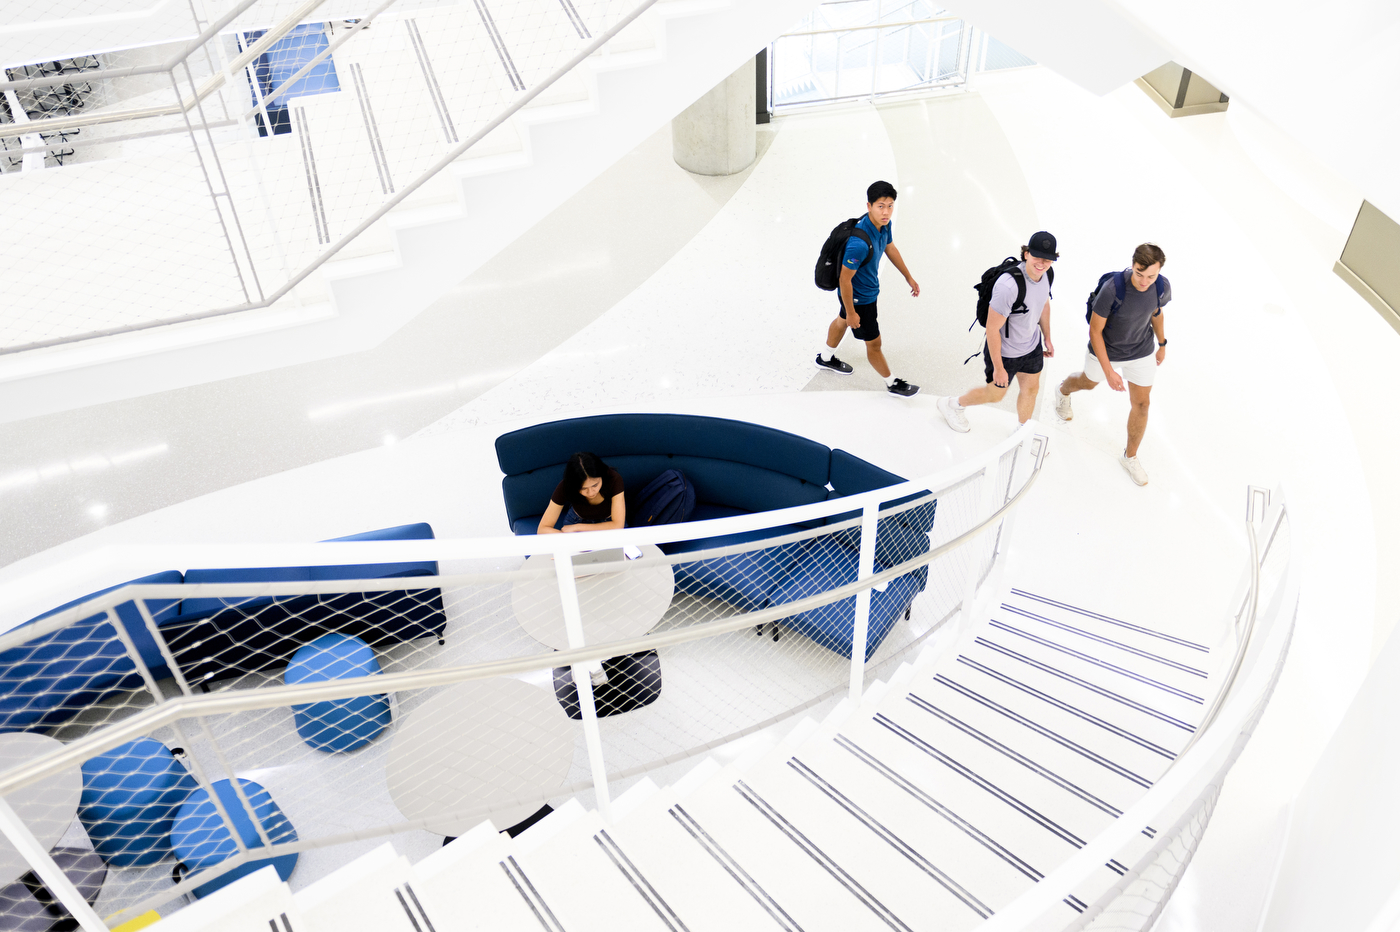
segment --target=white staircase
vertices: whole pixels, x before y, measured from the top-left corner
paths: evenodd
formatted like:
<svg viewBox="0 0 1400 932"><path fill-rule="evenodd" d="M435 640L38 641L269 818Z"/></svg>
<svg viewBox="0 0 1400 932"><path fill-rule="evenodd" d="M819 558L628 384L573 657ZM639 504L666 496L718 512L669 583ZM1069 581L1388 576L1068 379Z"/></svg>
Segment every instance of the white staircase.
<svg viewBox="0 0 1400 932"><path fill-rule="evenodd" d="M622 33L409 196L271 308L45 350L42 354L0 355L0 383L98 363L139 366L143 353L203 352L200 368L183 367L178 381L199 381L369 348L383 340L654 132L805 14L817 0L660 0ZM420 85L418 48L434 62L442 94L479 95L473 113L496 113L517 97L484 39L468 41L481 27L472 4L408 5L391 10L336 54L343 90L293 101L295 133L257 141L256 158L240 127L221 131L220 155L266 292L270 292L466 138L467 127L450 130ZM113 230L83 229L96 248L114 241L119 226L132 246L122 266L76 267L60 286L63 305L89 309L71 320L0 313L0 348L119 328L243 302L216 224L199 219L209 212L203 176L142 152L111 161L77 164L0 183L0 205L19 216L39 205L82 207L89 227L109 222ZM565 6L540 0L515 0L539 13L501 20L508 40L511 22L529 23L516 42L517 64L531 91L545 79L548 69L533 66L527 50L547 44L536 34L551 23L561 35L573 29ZM31 282L20 269L11 284L17 303L54 304L56 283L36 272ZM24 224L27 249L69 249L69 228ZM640 2L601 1L575 4L589 22L612 23ZM393 186L383 179L366 141L362 94L378 109L380 155ZM320 181L309 185L302 137L314 143ZM200 344L236 338L243 353L207 352ZM112 212L99 210L110 192L118 192ZM243 106L239 87L230 106Z"/></svg>
<svg viewBox="0 0 1400 932"><path fill-rule="evenodd" d="M611 825L573 800L511 840L487 822L411 866L387 844L294 895L269 870L245 879L157 926L160 932L214 928L328 932L361 929L445 932L488 930L731 932L749 929L929 932L972 929L1048 874L1128 809L1168 767L1203 711L1210 657L1202 645L1015 590L959 653L922 656L869 688L858 706L845 700L821 722L805 719L780 741L760 744L728 766L709 759L666 788L644 779L613 802ZM1124 865L1111 860L1092 884L1064 901L1066 923L1122 874ZM224 896L231 906L217 926L204 924L212 903ZM1145 825L1137 837L1145 851L1157 829Z"/></svg>

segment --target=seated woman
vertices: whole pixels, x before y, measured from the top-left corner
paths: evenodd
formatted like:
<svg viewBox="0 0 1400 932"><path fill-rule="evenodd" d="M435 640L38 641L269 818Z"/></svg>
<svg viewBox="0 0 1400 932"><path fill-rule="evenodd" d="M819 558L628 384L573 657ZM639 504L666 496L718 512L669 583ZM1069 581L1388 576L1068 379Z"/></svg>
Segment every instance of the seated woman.
<svg viewBox="0 0 1400 932"><path fill-rule="evenodd" d="M591 452L580 452L572 455L565 467L563 480L556 486L548 506L537 528L538 534L618 529L625 527L626 512L623 479L617 471L606 466L601 459ZM561 529L555 526L565 509L564 525Z"/></svg>

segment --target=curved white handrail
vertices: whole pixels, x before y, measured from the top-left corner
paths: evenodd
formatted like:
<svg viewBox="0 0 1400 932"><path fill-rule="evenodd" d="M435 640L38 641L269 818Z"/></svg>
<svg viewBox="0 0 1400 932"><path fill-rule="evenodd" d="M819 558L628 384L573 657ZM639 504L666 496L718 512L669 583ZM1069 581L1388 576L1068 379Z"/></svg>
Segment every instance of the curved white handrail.
<svg viewBox="0 0 1400 932"><path fill-rule="evenodd" d="M97 566L107 578L133 578L173 568L200 566L239 567L311 566L482 559L567 554L639 544L657 544L735 534L815 520L922 492L938 493L997 464L1003 454L1029 440L1037 432L1038 424L1032 419L998 444L972 458L926 476L869 492L795 507L675 525L563 535L536 535L464 539L246 544L127 544L106 546L48 567L35 577L0 584L0 601L7 630L73 597L74 581L92 577ZM29 637L40 635L132 598L119 590L66 610L25 628Z"/></svg>

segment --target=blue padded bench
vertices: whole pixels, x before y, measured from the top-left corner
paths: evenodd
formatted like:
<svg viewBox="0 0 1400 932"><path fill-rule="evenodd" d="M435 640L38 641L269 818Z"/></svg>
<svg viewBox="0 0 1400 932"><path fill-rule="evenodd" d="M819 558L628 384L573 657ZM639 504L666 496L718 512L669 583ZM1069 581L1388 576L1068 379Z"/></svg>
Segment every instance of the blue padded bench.
<svg viewBox="0 0 1400 932"><path fill-rule="evenodd" d="M78 815L95 849L105 862L114 867L143 867L160 861L171 852L170 833L177 810L199 786L194 778L164 744L149 738L138 738L89 759L81 767L83 787L78 808Z"/></svg>
<svg viewBox="0 0 1400 932"><path fill-rule="evenodd" d="M202 597L182 600L177 618L161 628L190 681L206 681L284 666L301 646L328 632L354 635L374 647L431 637L442 640L446 622L440 588L361 593L223 599ZM218 582L233 583L405 578L437 575L439 565L434 561L403 563L297 567L189 569L183 577L187 584ZM418 523L332 539L338 541L434 539L431 525Z"/></svg>
<svg viewBox="0 0 1400 932"><path fill-rule="evenodd" d="M183 868L183 872L193 875L218 864L237 853L237 847L228 829L206 790L201 788L194 791L178 811L171 833L172 847ZM265 788L253 781L240 778L240 785L271 844L290 843L299 840L295 829ZM294 852L269 858L251 860L216 878L194 888L195 897L202 898L246 875L270 864L274 866L281 881L289 880L299 856ZM224 779L211 784L220 802L233 822L244 845L249 849L264 847L262 839L230 780Z"/></svg>
<svg viewBox="0 0 1400 932"><path fill-rule="evenodd" d="M447 624L439 588L231 600L213 598L151 599L145 604L189 681L201 682L285 665L298 648L321 635L334 632L351 634L376 647L434 636L441 642ZM59 725L114 691L140 688L144 682L104 611L0 653L0 732L50 728ZM280 568L171 570L135 579L121 585L404 578L438 575L436 561L402 563ZM117 620L156 679L172 676L134 601L115 606ZM335 541L433 539L431 525L419 523L355 534ZM115 585L61 605L28 621L27 625L120 588Z"/></svg>
<svg viewBox="0 0 1400 932"><path fill-rule="evenodd" d="M391 720L391 706L387 695L380 694L292 705L297 732L309 746L326 752L350 752L369 743L387 728ZM362 639L339 633L329 633L296 650L285 671L284 682L288 685L319 682L380 674L380 667L372 649Z"/></svg>
<svg viewBox="0 0 1400 932"><path fill-rule="evenodd" d="M679 469L695 484L697 501L693 521L773 510L844 497L897 484L905 480L853 455L786 432L746 422L703 416L667 414L617 414L562 420L521 429L497 437L496 446L508 519L515 534L535 534L544 507L562 474L568 455L590 449L621 473L630 496L666 469ZM690 594L718 599L749 612L810 595L856 579L859 530L842 534L675 566L677 589ZM928 551L936 501L879 520L876 547L877 572ZM785 619L780 623L850 657L855 598ZM927 567L921 567L873 594L867 657L875 650L926 583ZM789 534L824 523L815 521L662 545L663 552L673 555L743 544ZM859 515L858 511L825 519L835 524Z"/></svg>

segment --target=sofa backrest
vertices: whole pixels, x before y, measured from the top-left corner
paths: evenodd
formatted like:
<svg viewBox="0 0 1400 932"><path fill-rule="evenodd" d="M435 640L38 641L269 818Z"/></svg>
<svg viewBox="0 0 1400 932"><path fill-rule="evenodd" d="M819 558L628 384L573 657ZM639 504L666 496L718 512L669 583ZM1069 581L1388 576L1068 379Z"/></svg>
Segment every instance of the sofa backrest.
<svg viewBox="0 0 1400 932"><path fill-rule="evenodd" d="M509 521L543 512L571 454L584 449L595 453L622 474L628 491L634 493L666 469L679 469L695 484L698 500L756 512L825 500L830 469L830 450L826 446L790 433L742 421L701 416L668 414L619 414L561 420L510 432L496 439L497 459L505 475L503 490Z"/></svg>

